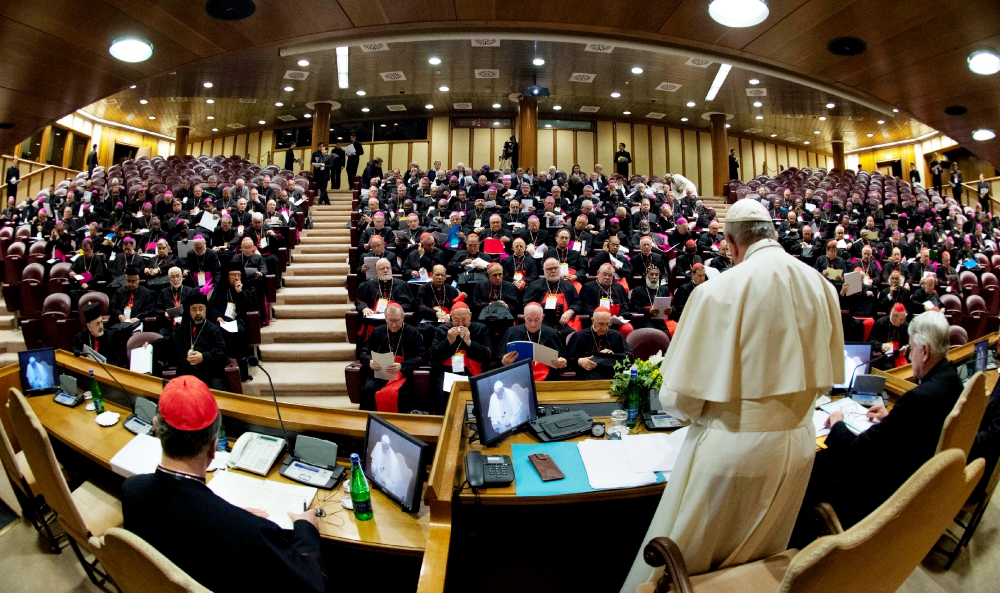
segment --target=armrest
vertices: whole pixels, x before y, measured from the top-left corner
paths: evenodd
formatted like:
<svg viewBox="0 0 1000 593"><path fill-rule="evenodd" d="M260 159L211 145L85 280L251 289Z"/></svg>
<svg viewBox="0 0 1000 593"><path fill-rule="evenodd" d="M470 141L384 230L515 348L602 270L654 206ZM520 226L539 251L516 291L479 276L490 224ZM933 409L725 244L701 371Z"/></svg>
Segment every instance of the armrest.
<svg viewBox="0 0 1000 593"><path fill-rule="evenodd" d="M152 315L154 316L147 316L142 319L143 331L148 331L153 332L158 331L161 325L161 318L158 316Z"/></svg>
<svg viewBox="0 0 1000 593"><path fill-rule="evenodd" d="M360 239L360 231L353 224L350 228L350 233L351 245L357 246Z"/></svg>
<svg viewBox="0 0 1000 593"><path fill-rule="evenodd" d="M645 313L630 313L628 319L633 322L638 321L644 321L646 317Z"/></svg>
<svg viewBox="0 0 1000 593"><path fill-rule="evenodd" d="M288 261L288 251L286 247L282 247L278 249L278 259L281 266L281 271L283 272L286 270Z"/></svg>
<svg viewBox="0 0 1000 593"><path fill-rule="evenodd" d="M580 323L583 330L591 326L591 317L588 315L582 314L576 316Z"/></svg>
<svg viewBox="0 0 1000 593"><path fill-rule="evenodd" d="M164 369L162 373L162 379L169 380L177 376L177 371L176 367L169 367Z"/></svg>
<svg viewBox="0 0 1000 593"><path fill-rule="evenodd" d="M664 566L664 573L656 584L656 591L666 593L669 589L679 593L694 593L682 554L675 542L667 537L658 537L651 540L645 547L643 553L644 561L649 565L655 567Z"/></svg>
<svg viewBox="0 0 1000 593"><path fill-rule="evenodd" d="M36 349L48 346L55 346L55 344L43 342L41 326L42 326L42 319L22 319L20 322L22 332L22 336L26 349Z"/></svg>
<svg viewBox="0 0 1000 593"><path fill-rule="evenodd" d="M360 250L357 246L351 245L348 251L348 259L349 269L353 271L357 269L358 267L360 255Z"/></svg>
<svg viewBox="0 0 1000 593"><path fill-rule="evenodd" d="M230 358L225 368L224 374L226 379L227 389L230 393L242 394L242 387L241 376L237 360Z"/></svg>
<svg viewBox="0 0 1000 593"><path fill-rule="evenodd" d="M356 404L360 402L359 396L361 383L361 364L358 360L349 364L345 369L345 375L347 391L349 399L352 403Z"/></svg>
<svg viewBox="0 0 1000 593"><path fill-rule="evenodd" d="M277 280L275 275L271 274L265 275L265 283L266 295L269 303L273 304L276 303Z"/></svg>
<svg viewBox="0 0 1000 593"><path fill-rule="evenodd" d="M817 528L818 536L839 534L845 532L834 509L829 503L822 502L813 509L811 519Z"/></svg>
<svg viewBox="0 0 1000 593"><path fill-rule="evenodd" d="M422 366L413 371L414 389L416 393L425 395L431 393L431 367L426 366Z"/></svg>
<svg viewBox="0 0 1000 593"><path fill-rule="evenodd" d="M356 300L358 287L359 287L359 277L357 274L349 273L346 277L345 284L348 294L348 301L353 302Z"/></svg>
<svg viewBox="0 0 1000 593"><path fill-rule="evenodd" d="M261 342L261 330L260 311L251 311L246 314L247 320L246 327L250 346L251 345L259 345Z"/></svg>
<svg viewBox="0 0 1000 593"><path fill-rule="evenodd" d="M297 211L299 212L295 212L294 216L296 223L296 230L300 231L303 230L305 222L305 213L301 211Z"/></svg>
<svg viewBox="0 0 1000 593"><path fill-rule="evenodd" d="M345 311L345 323L348 342L352 344L357 344L360 323L359 314L356 310Z"/></svg>
<svg viewBox="0 0 1000 593"><path fill-rule="evenodd" d="M577 379L575 371L568 370L568 366L567 368L558 370L559 375L558 380L565 381L573 381Z"/></svg>

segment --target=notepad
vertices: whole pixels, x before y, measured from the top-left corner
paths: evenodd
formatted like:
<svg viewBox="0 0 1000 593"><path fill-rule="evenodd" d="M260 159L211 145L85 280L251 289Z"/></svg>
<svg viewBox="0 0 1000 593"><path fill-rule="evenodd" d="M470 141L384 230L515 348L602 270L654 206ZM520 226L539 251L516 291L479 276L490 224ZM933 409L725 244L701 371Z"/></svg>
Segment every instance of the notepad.
<svg viewBox="0 0 1000 593"><path fill-rule="evenodd" d="M821 406L822 411L829 414L835 411L840 411L844 416L844 421L851 430L856 433L861 433L875 425L868 420L867 414L868 410L852 399L846 397Z"/></svg>
<svg viewBox="0 0 1000 593"><path fill-rule="evenodd" d="M280 528L291 530L294 525L287 512L301 513L310 506L317 492L316 488L286 484L254 478L227 471L222 471L215 474L207 486L216 494L231 504L243 508L254 508L263 510L268 513L268 519L277 524Z"/></svg>
<svg viewBox="0 0 1000 593"><path fill-rule="evenodd" d="M656 474L650 471L640 472L633 472L628 463L628 457L623 440L597 440L589 439L577 443L581 457L587 472L588 480L591 487L597 490L637 487L657 482Z"/></svg>

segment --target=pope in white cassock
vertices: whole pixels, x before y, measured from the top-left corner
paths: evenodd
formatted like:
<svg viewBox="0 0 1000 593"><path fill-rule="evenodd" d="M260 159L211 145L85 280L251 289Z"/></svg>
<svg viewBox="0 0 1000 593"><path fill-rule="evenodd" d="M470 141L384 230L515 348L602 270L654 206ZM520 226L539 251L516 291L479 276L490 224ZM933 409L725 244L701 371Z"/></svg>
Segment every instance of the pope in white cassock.
<svg viewBox="0 0 1000 593"><path fill-rule="evenodd" d="M52 368L47 362L37 361L33 355L29 360L25 374L30 389L44 389L54 386L54 380Z"/></svg>
<svg viewBox="0 0 1000 593"><path fill-rule="evenodd" d="M398 458L390 443L389 435L383 435L380 442L373 450L371 456L371 473L373 478L386 489L401 499L406 499L406 490L407 484L401 483L401 473Z"/></svg>
<svg viewBox="0 0 1000 593"><path fill-rule="evenodd" d="M785 551L809 480L815 453L815 432L811 415L815 399L844 379L842 326L838 296L833 286L812 268L791 257L774 239L775 231L769 213L754 199L741 199L728 210L724 230L736 267L699 286L691 295L661 367L664 379L659 398L663 409L691 426L642 546L655 537L668 536L679 546L691 575L745 563ZM663 572L644 563L640 548L621 592L634 593L639 584L658 578Z"/></svg>
<svg viewBox="0 0 1000 593"><path fill-rule="evenodd" d="M511 389L504 387L502 381L495 381L494 391L491 396L487 414L494 430L498 433L503 433L524 421L521 417L522 407L518 397Z"/></svg>

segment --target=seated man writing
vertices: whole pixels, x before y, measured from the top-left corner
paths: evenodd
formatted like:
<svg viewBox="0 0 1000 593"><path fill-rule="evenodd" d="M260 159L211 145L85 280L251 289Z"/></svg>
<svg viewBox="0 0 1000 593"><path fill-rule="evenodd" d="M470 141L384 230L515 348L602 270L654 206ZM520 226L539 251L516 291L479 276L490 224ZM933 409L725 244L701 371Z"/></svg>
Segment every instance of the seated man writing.
<svg viewBox="0 0 1000 593"><path fill-rule="evenodd" d="M451 321L437 325L430 352L430 360L433 370L432 385L436 386L430 411L435 414L443 414L447 406L450 393L443 390L445 372L465 376L475 376L481 373L484 365L488 363L491 355L490 342L486 326L477 322L473 322L470 307L463 302L457 302L451 310Z"/></svg>
<svg viewBox="0 0 1000 593"><path fill-rule="evenodd" d="M363 368L369 369L372 373L360 389L360 409L365 410L392 412L408 412L424 405L422 394L416 393L412 386L412 372L422 364L425 351L424 342L419 333L413 326L403 324L404 312L400 305L394 303L388 305L385 311L385 324L374 329L369 338L362 346L360 358ZM372 355L376 353L381 354L391 354L393 362L384 366ZM373 374L384 369L395 376L391 379L377 378Z"/></svg>
<svg viewBox="0 0 1000 593"><path fill-rule="evenodd" d="M614 374L614 365L627 354L631 354L631 349L618 331L611 329L611 312L600 306L593 315L591 328L575 332L570 338L567 358L572 368L576 370L578 380L610 379Z"/></svg>

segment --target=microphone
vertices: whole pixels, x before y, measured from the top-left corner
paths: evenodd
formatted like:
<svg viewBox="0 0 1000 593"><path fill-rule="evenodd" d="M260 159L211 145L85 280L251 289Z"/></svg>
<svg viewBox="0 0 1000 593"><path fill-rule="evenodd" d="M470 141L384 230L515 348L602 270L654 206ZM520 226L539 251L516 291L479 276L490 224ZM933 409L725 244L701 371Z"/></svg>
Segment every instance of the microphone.
<svg viewBox="0 0 1000 593"><path fill-rule="evenodd" d="M856 365L852 370L851 376L849 381L847 385L847 394L849 398L852 393L853 388L853 384L855 377L856 371L861 367L870 364L871 360L867 361L864 361Z"/></svg>
<svg viewBox="0 0 1000 593"><path fill-rule="evenodd" d="M256 356L251 355L247 359L248 365L256 367L263 371L268 378L274 404L281 429L285 442L285 446L291 451L291 445L281 417L280 411L276 397L276 395L271 377L261 364Z"/></svg>

